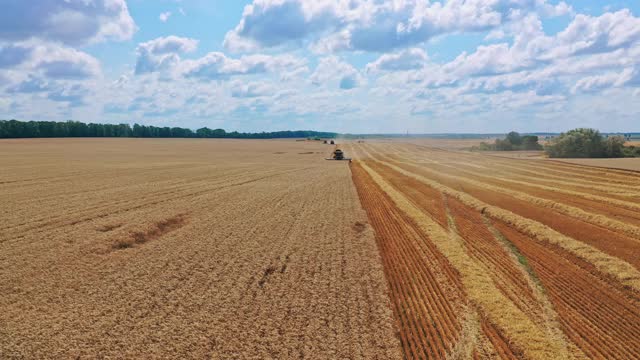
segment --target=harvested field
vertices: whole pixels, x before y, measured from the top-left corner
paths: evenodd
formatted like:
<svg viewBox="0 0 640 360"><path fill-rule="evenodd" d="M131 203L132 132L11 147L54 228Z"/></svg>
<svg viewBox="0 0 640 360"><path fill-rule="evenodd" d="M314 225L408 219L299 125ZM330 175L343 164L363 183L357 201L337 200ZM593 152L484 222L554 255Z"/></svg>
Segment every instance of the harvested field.
<svg viewBox="0 0 640 360"><path fill-rule="evenodd" d="M387 142L402 143L409 143L418 145L451 150L466 150L479 145L483 142L492 143L497 139L494 137L484 137L462 139L448 138L438 138L416 137L410 137L408 138L394 138L387 140Z"/></svg>
<svg viewBox="0 0 640 360"><path fill-rule="evenodd" d="M561 161L574 164L607 168L614 168L626 170L639 171L640 173L640 158L618 158L614 159L552 159L556 161ZM640 143L638 143L634 146L640 146Z"/></svg>
<svg viewBox="0 0 640 360"><path fill-rule="evenodd" d="M318 142L296 141L89 139L49 139L0 141L0 215L0 358L192 357L199 358L332 358L483 359L487 358L566 359L640 359L640 242L640 172L553 161L464 152L422 143L374 142L344 144L354 163L324 161L331 148Z"/></svg>
<svg viewBox="0 0 640 360"><path fill-rule="evenodd" d="M0 311L0 358L339 358L386 359L402 357L402 348L396 332L389 292L398 290L388 288L374 235L354 187L348 163L324 161L329 147L313 142L276 141L109 139L41 139L0 141ZM464 335L454 311L464 304L456 275L434 251L431 259L445 272L429 275L420 255L411 260L424 272L420 279L458 297L433 294L438 326L430 330L435 338L444 325L448 336L438 343L441 354ZM420 297L432 292L431 288L420 290ZM428 326L424 320L415 327Z"/></svg>
<svg viewBox="0 0 640 360"><path fill-rule="evenodd" d="M346 149L355 159L351 167L358 192L375 232L389 286L395 316L405 357L410 359L427 358L631 359L640 358L640 255L640 173L537 159L499 157L491 155L456 151L420 144L393 142L370 142L363 144L350 144Z"/></svg>

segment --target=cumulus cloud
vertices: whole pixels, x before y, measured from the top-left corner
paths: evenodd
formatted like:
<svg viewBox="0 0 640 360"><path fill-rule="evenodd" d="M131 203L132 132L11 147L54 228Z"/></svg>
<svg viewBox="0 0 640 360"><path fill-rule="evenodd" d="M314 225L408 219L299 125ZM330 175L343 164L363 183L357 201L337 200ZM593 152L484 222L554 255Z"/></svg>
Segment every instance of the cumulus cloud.
<svg viewBox="0 0 640 360"><path fill-rule="evenodd" d="M12 94L28 94L45 97L50 100L56 102L62 102L72 107L85 105L85 99L91 92L88 88L80 84L74 83L66 83L58 81L53 81L38 77L30 76L21 82L10 87L7 91Z"/></svg>
<svg viewBox="0 0 640 360"><path fill-rule="evenodd" d="M100 64L98 60L89 54L70 48L54 44L46 43L42 43L27 42L8 46L0 47L0 68L10 68L19 70L17 74L28 75L37 75L45 78L56 79L79 80L91 78L101 74Z"/></svg>
<svg viewBox="0 0 640 360"><path fill-rule="evenodd" d="M579 15L569 24L565 30L553 36L548 36L543 32L540 20L535 16L527 16L510 30L514 35L513 44L503 43L478 46L473 53L464 52L450 62L442 66L445 74L453 79L459 80L469 76L473 77L494 76L532 70L528 77L539 76L541 80L555 76L582 73L615 67L630 67L640 60L632 60L640 54L640 19L633 17L628 11L624 10L616 13L606 13L598 17L594 17ZM530 78L525 81L531 83Z"/></svg>
<svg viewBox="0 0 640 360"><path fill-rule="evenodd" d="M143 43L139 44L138 48L154 55L160 55L170 53L182 53L196 51L198 44L198 40L174 36L173 35L167 37L159 38Z"/></svg>
<svg viewBox="0 0 640 360"><path fill-rule="evenodd" d="M424 67L426 62L428 59L427 53L422 49L418 48L411 48L395 53L382 55L374 62L367 64L366 68L367 72L396 71L416 70Z"/></svg>
<svg viewBox="0 0 640 360"><path fill-rule="evenodd" d="M0 85L6 92L0 95L0 104L17 103L22 108L46 108L48 100L56 108L93 105L108 119L127 120L126 113L153 118L189 118L225 122L247 118L247 113L288 119L292 113L332 127L331 121L361 118L398 119L402 130L411 121L426 128L442 119L443 131L454 130L449 124L473 123L477 130L489 129L494 119L517 119L562 115L562 119L578 118L565 112L587 97L623 103L612 95L640 95L640 60L640 20L629 9L595 15L574 15L570 7L559 0L314 0L255 0L246 7L239 23L224 37L226 49L251 52L234 56L220 51L196 57L192 54L200 46L197 40L175 36L162 37L137 44L134 72L103 78L98 60L78 47L107 39L122 39L132 35L136 25L127 30L124 0L42 0L43 6L52 11L29 10L42 18L27 21L34 26L8 28L0 21ZM470 32L483 33L461 43L465 50L456 54L438 52L453 33L465 38ZM544 17L572 13L564 30L543 29ZM362 51L375 52L366 66L350 64L346 59L362 60ZM441 41L427 54L424 43L436 37ZM631 117L637 107L624 104L623 111ZM30 7L16 2L8 7ZM26 117L30 111L12 115ZM435 121L424 122L425 114ZM389 125L381 125L380 130L389 130ZM108 6L115 12L105 15ZM318 64L309 71L309 62ZM183 13L176 9L171 17Z"/></svg>
<svg viewBox="0 0 640 360"><path fill-rule="evenodd" d="M198 45L198 41L194 39L171 36L159 38L139 44L136 50L138 56L135 69L135 74L138 75L155 72L164 69L168 69L177 64L180 60L179 54L184 53L192 52L196 50Z"/></svg>
<svg viewBox="0 0 640 360"><path fill-rule="evenodd" d="M275 56L259 54L249 55L238 58L231 58L220 52L211 52L203 57L195 60L184 60L181 65L183 75L189 78L195 78L203 80L214 80L225 79L233 76L242 75L261 74L278 71L293 71L306 66L306 61L290 55L279 55Z"/></svg>
<svg viewBox="0 0 640 360"><path fill-rule="evenodd" d="M76 107L86 105L85 100L86 96L91 92L88 89L78 84L67 87L59 87L50 92L47 96L47 98L53 101L66 103L71 107Z"/></svg>
<svg viewBox="0 0 640 360"><path fill-rule="evenodd" d="M171 16L172 14L172 13L168 11L169 12L164 12L159 15L159 20L162 22L167 22Z"/></svg>
<svg viewBox="0 0 640 360"><path fill-rule="evenodd" d="M445 71L454 73L462 77L470 75L475 76L492 75L510 72L533 65L534 60L526 57L525 54L515 51L506 44L500 44L485 46L479 46L476 51L470 54L464 52L451 62L444 66Z"/></svg>
<svg viewBox="0 0 640 360"><path fill-rule="evenodd" d="M30 76L25 80L8 88L8 93L37 93L49 91L50 89L48 82L41 78Z"/></svg>
<svg viewBox="0 0 640 360"><path fill-rule="evenodd" d="M247 83L239 82L235 82L231 88L231 93L232 97L239 98L251 98L265 96L273 95L275 91L273 87L267 84L259 82L253 82Z"/></svg>
<svg viewBox="0 0 640 360"><path fill-rule="evenodd" d="M593 92L608 88L624 86L628 84L632 85L636 85L640 84L640 69L628 68L620 72L608 72L604 74L585 77L577 81L572 89L572 93L583 92Z"/></svg>
<svg viewBox="0 0 640 360"><path fill-rule="evenodd" d="M43 73L44 76L55 79L85 79L99 75L101 71L98 60L86 53L74 49L49 45L41 45L34 48L34 57L36 61L35 69Z"/></svg>
<svg viewBox="0 0 640 360"><path fill-rule="evenodd" d="M386 2L374 2L363 0L312 0L254 0L252 4L246 6L241 19L237 26L226 35L224 44L227 48L233 50L243 50L259 47L269 47L308 40L319 42L317 48L333 51L340 50L359 50L383 52L422 43L436 36L449 33L473 32L490 30L510 21L516 20L519 14L535 11L548 15L556 15L568 12L571 8L562 1L557 5L551 5L545 0L451 0L440 2L432 2L413 0Z"/></svg>
<svg viewBox="0 0 640 360"><path fill-rule="evenodd" d="M37 1L12 1L4 2L0 14L0 40L11 41L20 41L32 39L39 39L57 41L69 44L82 44L110 39L123 40L131 38L136 29L135 24L129 13L125 0L63 0L41 0Z"/></svg>
<svg viewBox="0 0 640 360"><path fill-rule="evenodd" d="M334 56L321 58L314 72L310 77L311 83L318 86L336 82L339 89L347 90L352 89L364 84L365 80L364 78L356 68Z"/></svg>
<svg viewBox="0 0 640 360"><path fill-rule="evenodd" d="M614 13L606 13L600 16L596 17L585 15L577 15L568 27L557 35L554 40L554 48L545 56L550 59L561 56L579 55L606 52L629 46L632 44L640 42L640 18L634 17L628 9L624 9Z"/></svg>

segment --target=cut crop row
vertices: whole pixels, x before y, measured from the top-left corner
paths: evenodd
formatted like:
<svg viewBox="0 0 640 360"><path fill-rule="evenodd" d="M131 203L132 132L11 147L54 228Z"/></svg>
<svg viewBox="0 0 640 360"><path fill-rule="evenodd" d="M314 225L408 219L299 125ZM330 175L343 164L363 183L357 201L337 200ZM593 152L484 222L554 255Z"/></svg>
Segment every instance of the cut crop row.
<svg viewBox="0 0 640 360"><path fill-rule="evenodd" d="M564 214L542 207L533 205L529 202L507 195L503 192L496 191L489 187L476 185L459 177L453 179L447 175L422 168L416 165L409 165L402 163L394 163L398 167L430 179L453 189L459 189L472 196L487 203L513 212L526 218L535 220L552 228L561 233L589 244L610 254L621 258L634 264L640 264L640 259L634 250L637 249L639 241L626 235L584 221L578 220Z"/></svg>
<svg viewBox="0 0 640 360"><path fill-rule="evenodd" d="M497 222L496 226L518 249L527 259L538 275L560 317L566 334L586 353L595 358L640 358L640 339L633 334L640 334L640 306L638 295L622 286L614 280L601 276L593 266L555 246L544 246L515 230L506 224Z"/></svg>
<svg viewBox="0 0 640 360"><path fill-rule="evenodd" d="M404 351L407 358L445 358L460 334L461 326L456 316L460 310L464 299L459 282L455 277L455 273L441 257L428 246L428 240L418 231L412 227L404 215L396 209L383 192L373 184L367 174L357 165L352 166L353 175L362 203L368 214L370 222L376 231L376 239L379 246L390 288Z"/></svg>

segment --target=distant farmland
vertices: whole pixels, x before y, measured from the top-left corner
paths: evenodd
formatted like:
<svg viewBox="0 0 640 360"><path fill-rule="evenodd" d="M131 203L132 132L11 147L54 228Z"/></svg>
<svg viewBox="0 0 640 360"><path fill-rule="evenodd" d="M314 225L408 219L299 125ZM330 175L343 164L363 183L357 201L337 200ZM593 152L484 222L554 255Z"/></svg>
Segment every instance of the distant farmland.
<svg viewBox="0 0 640 360"><path fill-rule="evenodd" d="M623 359L640 358L640 240L640 173L594 168L541 160L521 160L458 152L402 143L353 144L349 149L358 158L351 169L362 202L373 226L391 291L391 296L404 353L407 358L528 358L535 359L570 358Z"/></svg>

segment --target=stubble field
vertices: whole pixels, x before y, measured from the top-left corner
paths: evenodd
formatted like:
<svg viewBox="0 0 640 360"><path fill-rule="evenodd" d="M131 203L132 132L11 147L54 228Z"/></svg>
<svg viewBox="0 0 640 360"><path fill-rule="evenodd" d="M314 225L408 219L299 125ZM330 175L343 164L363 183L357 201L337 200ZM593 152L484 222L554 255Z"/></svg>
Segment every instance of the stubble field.
<svg viewBox="0 0 640 360"><path fill-rule="evenodd" d="M277 141L96 139L52 139L0 141L0 218L0 358L141 357L238 358L491 359L640 359L640 187L640 173L530 158L501 157L449 149L424 143L380 142L351 143L342 145L354 163L323 161L332 147L315 142Z"/></svg>
<svg viewBox="0 0 640 360"><path fill-rule="evenodd" d="M347 358L399 358L402 352L395 334L385 279L372 231L361 208L347 163L323 161L329 147L313 142L277 141L102 139L37 139L0 141L0 358Z"/></svg>
<svg viewBox="0 0 640 360"><path fill-rule="evenodd" d="M540 160L518 159L450 151L421 145L390 142L354 144L347 149L357 158L352 167L353 178L376 235L390 289L396 319L405 358L427 358L631 359L640 358L640 250L640 173L590 167Z"/></svg>

